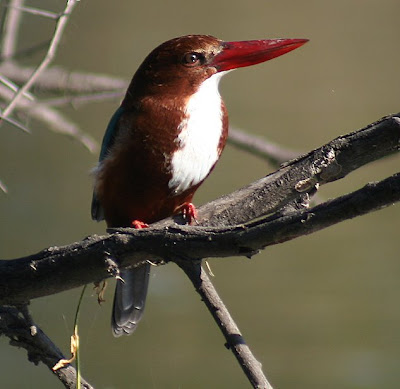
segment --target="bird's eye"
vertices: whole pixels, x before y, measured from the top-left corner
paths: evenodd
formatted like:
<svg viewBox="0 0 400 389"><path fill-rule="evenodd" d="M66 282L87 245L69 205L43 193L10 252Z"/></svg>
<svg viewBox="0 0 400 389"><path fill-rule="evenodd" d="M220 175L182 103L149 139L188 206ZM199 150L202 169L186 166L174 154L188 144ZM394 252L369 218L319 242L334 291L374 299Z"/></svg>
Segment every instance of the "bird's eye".
<svg viewBox="0 0 400 389"><path fill-rule="evenodd" d="M186 53L183 58L183 64L187 66L195 66L201 64L204 58L204 55L200 53L194 52L189 52L191 53Z"/></svg>

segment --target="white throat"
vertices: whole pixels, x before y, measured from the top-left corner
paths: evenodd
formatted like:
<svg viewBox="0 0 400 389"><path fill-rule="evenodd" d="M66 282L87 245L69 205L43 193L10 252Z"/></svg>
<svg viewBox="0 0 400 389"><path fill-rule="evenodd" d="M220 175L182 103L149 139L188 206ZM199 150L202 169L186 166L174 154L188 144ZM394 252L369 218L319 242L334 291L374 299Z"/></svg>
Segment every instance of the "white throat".
<svg viewBox="0 0 400 389"><path fill-rule="evenodd" d="M203 181L219 158L218 148L223 128L223 114L221 106L222 102L218 89L218 85L221 78L226 72L221 72L213 75L202 83L199 88L190 98L185 109L186 117L179 126L180 132L177 140L179 147L177 151L173 154L171 163L172 167L172 177L169 183L169 188L173 190L174 194L179 194Z"/></svg>

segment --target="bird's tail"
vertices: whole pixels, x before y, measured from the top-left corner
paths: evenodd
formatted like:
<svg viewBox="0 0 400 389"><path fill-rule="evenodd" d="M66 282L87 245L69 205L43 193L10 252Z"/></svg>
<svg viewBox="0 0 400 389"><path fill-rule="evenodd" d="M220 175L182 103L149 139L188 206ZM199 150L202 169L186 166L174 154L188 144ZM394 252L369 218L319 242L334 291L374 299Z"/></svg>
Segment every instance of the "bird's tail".
<svg viewBox="0 0 400 389"><path fill-rule="evenodd" d="M129 335L134 332L142 316L144 311L148 287L150 271L150 264L146 263L146 264L137 268L126 270L121 272L121 277L124 281L118 280L114 297L112 320L112 329L114 336L118 337L122 335Z"/></svg>

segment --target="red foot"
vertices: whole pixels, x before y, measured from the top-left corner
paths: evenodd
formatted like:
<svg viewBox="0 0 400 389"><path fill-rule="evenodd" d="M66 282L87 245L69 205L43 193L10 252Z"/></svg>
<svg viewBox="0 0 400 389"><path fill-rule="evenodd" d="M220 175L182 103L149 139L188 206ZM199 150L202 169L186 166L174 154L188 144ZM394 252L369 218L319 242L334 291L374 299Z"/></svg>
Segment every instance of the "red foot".
<svg viewBox="0 0 400 389"><path fill-rule="evenodd" d="M150 227L149 226L149 225L139 220L133 220L131 223L131 227L137 229L141 229Z"/></svg>
<svg viewBox="0 0 400 389"><path fill-rule="evenodd" d="M188 224L192 224L193 221L197 222L197 219L198 215L197 210L194 205L193 203L186 203L182 205L180 209L184 218L188 223Z"/></svg>

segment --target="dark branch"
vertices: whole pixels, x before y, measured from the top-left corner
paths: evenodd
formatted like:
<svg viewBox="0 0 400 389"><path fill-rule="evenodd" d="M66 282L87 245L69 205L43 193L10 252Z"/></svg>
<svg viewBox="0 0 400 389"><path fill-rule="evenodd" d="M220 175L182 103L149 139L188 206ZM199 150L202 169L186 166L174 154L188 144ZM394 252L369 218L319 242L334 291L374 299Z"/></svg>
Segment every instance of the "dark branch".
<svg viewBox="0 0 400 389"><path fill-rule="evenodd" d="M116 267L138 266L150 257L157 264L171 258L183 258L193 260L208 257L223 257L239 255L249 256L266 246L278 243L313 232L344 220L364 214L399 201L399 174L376 184L371 184L358 191L322 204L308 210L301 209L288 214L284 207L303 195L314 192L316 185L336 180L343 177L360 166L398 151L400 136L400 119L396 116L389 116L361 130L336 139L326 145L288 163L279 170L248 186L199 208L199 226L180 226L169 219L153 224L151 228L138 231L126 229L104 236L92 236L80 242L65 247L51 247L37 254L17 259L0 261L0 304L9 304L56 293L115 275Z"/></svg>
<svg viewBox="0 0 400 389"><path fill-rule="evenodd" d="M250 256L266 246L283 242L327 227L338 222L382 208L400 200L400 173L374 184L369 184L357 191L308 209L309 196L315 193L319 185L339 179L361 166L398 151L400 136L400 118L396 115L381 120L361 130L336 139L324 146L285 164L279 170L256 182L231 194L207 204L199 209L198 227L175 224L183 221L168 219L153 224L151 228L140 230L124 229L112 230L110 235L92 237L65 247L51 247L37 254L18 259L0 261L0 304L17 304L34 298L51 294L116 275L120 268L139 265L149 258L159 265L167 260L175 261L187 274L209 309L245 373L254 387L271 388L259 364L245 343L236 325L200 265L201 259L207 257L224 257L236 255ZM10 336L29 351L30 359L40 360L42 343L50 344L50 357L60 359L61 353L41 331L39 338L25 331L32 327L22 322L26 335L18 337ZM6 306L4 313L0 312L0 319L8 318L9 312ZM74 370L70 370L68 378L72 384L75 380ZM70 387L63 376L59 376L65 386ZM5 334L10 323L6 323Z"/></svg>
<svg viewBox="0 0 400 389"><path fill-rule="evenodd" d="M65 358L61 352L57 347L37 325L33 323L26 306L19 307L0 306L0 336L3 335L10 339L10 345L17 347L26 349L29 361L37 365L40 361L47 366L52 373L56 375L59 380L63 383L66 388L76 389L76 371L74 367L70 365L53 372L52 368L59 360ZM89 383L82 379L81 384L81 389L94 389Z"/></svg>

